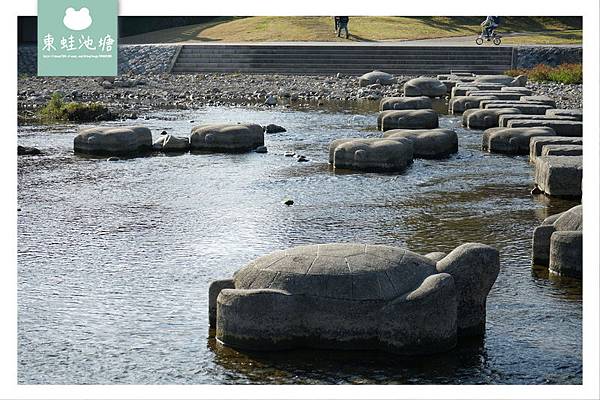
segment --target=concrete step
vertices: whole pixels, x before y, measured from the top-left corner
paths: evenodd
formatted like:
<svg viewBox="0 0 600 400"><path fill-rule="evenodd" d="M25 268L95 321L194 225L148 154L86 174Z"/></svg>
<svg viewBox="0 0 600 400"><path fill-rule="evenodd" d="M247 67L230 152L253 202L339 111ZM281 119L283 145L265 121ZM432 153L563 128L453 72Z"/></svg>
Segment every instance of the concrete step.
<svg viewBox="0 0 600 400"><path fill-rule="evenodd" d="M171 71L175 73L216 72L326 74L342 73L355 75L378 69L397 74L434 74L447 73L451 70L467 70L479 73L501 73L510 68L512 61L512 47L494 48L426 46L380 46L292 45L184 45Z"/></svg>

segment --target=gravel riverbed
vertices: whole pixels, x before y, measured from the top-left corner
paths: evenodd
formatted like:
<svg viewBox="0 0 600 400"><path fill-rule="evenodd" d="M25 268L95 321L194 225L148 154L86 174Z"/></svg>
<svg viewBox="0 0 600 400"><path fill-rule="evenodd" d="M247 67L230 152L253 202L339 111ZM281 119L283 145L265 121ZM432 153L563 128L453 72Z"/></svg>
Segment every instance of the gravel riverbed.
<svg viewBox="0 0 600 400"><path fill-rule="evenodd" d="M403 83L415 76L396 76L396 84L386 86L376 84L365 87L359 87L357 76L325 76L222 74L195 74L191 75L149 74L145 75L122 75L115 78L80 77L50 77L20 76L18 82L18 107L20 116L25 116L47 103L54 92L61 92L65 101L92 102L101 102L114 112L126 118L141 117L147 112L165 109L193 109L205 106L240 105L265 107L267 102L290 106L329 101L377 101L383 97L402 95ZM550 83L530 82L526 85L541 95L548 95L555 99L559 108L582 108L582 85L569 85Z"/></svg>

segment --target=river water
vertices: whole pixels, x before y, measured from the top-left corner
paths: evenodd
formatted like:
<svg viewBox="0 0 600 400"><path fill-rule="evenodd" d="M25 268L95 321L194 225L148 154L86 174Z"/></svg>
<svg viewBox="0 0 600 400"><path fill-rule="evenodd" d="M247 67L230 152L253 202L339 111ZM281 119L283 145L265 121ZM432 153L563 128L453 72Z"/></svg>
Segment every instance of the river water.
<svg viewBox="0 0 600 400"><path fill-rule="evenodd" d="M289 132L265 136L269 154L159 155L108 162L103 158L83 158L71 152L76 126L27 126L19 128L18 143L41 148L46 155L18 159L18 382L25 384L78 384L369 383L416 383L582 384L582 299L580 282L550 277L542 270L531 270L530 245L533 228L549 215L566 210L576 203L529 195L533 170L526 157L511 157L481 152L481 131L463 130L458 118L442 116L440 126L458 129L460 153L446 160L418 160L402 174L341 174L331 171L327 163L327 146L336 137L376 137L376 110L372 104L362 107L336 107L272 110L230 107L156 113L144 122L156 138L162 130L186 136L194 124L220 122L277 123L287 128ZM227 277L253 259L272 251L302 244L348 241L404 246L416 252L448 251L465 242L474 241L496 246L501 252L501 271L488 299L487 334L482 341L463 343L450 353L410 360L379 353L319 351L246 354L221 346L208 336L207 295L209 282ZM304 164L282 155L289 149L311 160ZM295 200L291 208L281 203L286 197Z"/></svg>

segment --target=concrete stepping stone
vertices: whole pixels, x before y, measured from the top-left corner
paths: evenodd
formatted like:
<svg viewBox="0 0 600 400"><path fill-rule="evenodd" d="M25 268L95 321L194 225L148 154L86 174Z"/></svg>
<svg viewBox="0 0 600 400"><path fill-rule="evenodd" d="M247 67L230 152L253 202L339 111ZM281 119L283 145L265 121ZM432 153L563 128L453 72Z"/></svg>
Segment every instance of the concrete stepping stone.
<svg viewBox="0 0 600 400"><path fill-rule="evenodd" d="M392 110L397 110L420 109L432 109L432 101L430 97L424 96L418 96L416 97L388 97L381 99L379 107L379 111Z"/></svg>
<svg viewBox="0 0 600 400"><path fill-rule="evenodd" d="M550 106L555 109L556 105L556 104L555 100L548 96L540 95L525 95L520 97L520 101L531 102L535 103L536 104L544 104Z"/></svg>
<svg viewBox="0 0 600 400"><path fill-rule="evenodd" d="M332 142L329 148L329 161L335 169L344 169L369 172L400 172L413 162L413 143L410 139L400 140L390 140L378 138L362 139L356 139L348 138L346 139L339 139Z"/></svg>
<svg viewBox="0 0 600 400"><path fill-rule="evenodd" d="M152 135L150 129L144 126L140 126L118 127L110 126L108 127L90 127L80 128L78 133L74 140L74 152L93 155L130 155L143 153L152 151Z"/></svg>
<svg viewBox="0 0 600 400"><path fill-rule="evenodd" d="M523 114L544 115L546 111L552 107L540 104L534 104L530 102L512 102L514 103L492 104L486 104L485 109L498 108L518 108L521 112Z"/></svg>
<svg viewBox="0 0 600 400"><path fill-rule="evenodd" d="M546 119L528 120L516 119L508 120L507 126L510 128L544 127L552 128L558 136L577 137L581 137L583 134L583 126L581 121L550 120Z"/></svg>
<svg viewBox="0 0 600 400"><path fill-rule="evenodd" d="M540 136L542 137L537 137L531 138L530 143L530 149L529 156L530 162L534 162L537 157L541 156L542 151L544 146L557 144L558 145L583 145L583 139L581 138L566 137L556 136L550 136L546 137Z"/></svg>
<svg viewBox="0 0 600 400"><path fill-rule="evenodd" d="M500 90L492 91L491 90L487 91L476 90L474 91L468 91L467 94L469 96L493 96L499 100L509 100L518 101L523 96L519 93L515 93L508 91L504 91Z"/></svg>
<svg viewBox="0 0 600 400"><path fill-rule="evenodd" d="M489 100L497 100L497 98L493 96L455 96L450 99L449 104L449 112L452 114L462 114L465 110L475 108L479 108L482 101Z"/></svg>
<svg viewBox="0 0 600 400"><path fill-rule="evenodd" d="M439 127L439 120L437 112L431 109L421 109L419 110L388 110L380 112L378 119L378 128L383 131L386 131L392 129L433 129Z"/></svg>
<svg viewBox="0 0 600 400"><path fill-rule="evenodd" d="M498 123L500 127L507 127L509 121L514 119L523 120L556 120L575 121L577 117L567 116L559 116L537 115L532 115L522 114L505 114L500 117Z"/></svg>
<svg viewBox="0 0 600 400"><path fill-rule="evenodd" d="M530 150L530 139L537 136L555 136L554 131L550 128L545 127L527 128L504 128L498 127L488 129L484 131L482 139L482 149L489 152L510 154L517 155L528 154Z"/></svg>
<svg viewBox="0 0 600 400"><path fill-rule="evenodd" d="M582 206L578 205L562 213L553 215L545 219L540 226L536 227L533 233L532 248L532 263L535 265L549 267L550 272L555 274L573 277L581 279L583 262L582 251L582 233L583 223Z"/></svg>
<svg viewBox="0 0 600 400"><path fill-rule="evenodd" d="M537 186L541 191L550 196L577 198L581 198L581 185L583 169L582 161L584 157L572 156L541 156L536 158L535 163L535 182Z"/></svg>
<svg viewBox="0 0 600 400"><path fill-rule="evenodd" d="M415 158L436 159L448 157L450 155L458 152L458 138L455 131L448 129L432 129L428 130L420 129L396 129L387 131L382 135L387 139L396 140L397 138L410 139L413 143L413 155Z"/></svg>
<svg viewBox="0 0 600 400"><path fill-rule="evenodd" d="M190 139L190 150L216 152L249 152L264 144L264 131L262 126L257 124L211 124L207 125L201 125L193 127Z"/></svg>
<svg viewBox="0 0 600 400"><path fill-rule="evenodd" d="M448 91L446 85L439 80L434 78L419 77L417 78L411 79L404 84L404 95L407 97L423 96L434 97L441 97L445 96Z"/></svg>
<svg viewBox="0 0 600 400"><path fill-rule="evenodd" d="M521 111L515 108L503 108L499 109L472 109L466 110L463 114L462 125L470 129L487 129L493 127L497 127L500 116L508 114L517 114Z"/></svg>
<svg viewBox="0 0 600 400"><path fill-rule="evenodd" d="M583 156L583 145L572 145L554 144L551 145L546 145L542 146L542 151L541 156Z"/></svg>
<svg viewBox="0 0 600 400"><path fill-rule="evenodd" d="M576 118L580 121L582 121L583 114L581 109L555 109L555 108L546 111L546 115L553 116L568 116Z"/></svg>

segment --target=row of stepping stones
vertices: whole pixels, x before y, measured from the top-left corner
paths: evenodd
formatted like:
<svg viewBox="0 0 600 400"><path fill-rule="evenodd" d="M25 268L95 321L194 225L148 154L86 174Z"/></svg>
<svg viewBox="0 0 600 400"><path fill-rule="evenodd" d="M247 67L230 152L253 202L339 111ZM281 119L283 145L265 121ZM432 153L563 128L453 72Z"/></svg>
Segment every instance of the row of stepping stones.
<svg viewBox="0 0 600 400"><path fill-rule="evenodd" d="M333 165L334 169L344 169L379 172L395 172L402 171L413 162L413 158L435 159L444 158L458 151L458 138L455 131L448 129L439 129L439 114L432 109L432 99L428 96L407 97L391 97L382 99L379 106L380 110L377 121L377 129L383 131L383 136L379 138L346 138L332 141L329 148L329 163Z"/></svg>
<svg viewBox="0 0 600 400"><path fill-rule="evenodd" d="M525 79L500 76L468 77L465 82L456 77L449 104L449 112L456 114L462 113L462 125L470 129L484 129L482 140L482 149L492 152L512 154L529 154L529 160L535 167L534 181L535 185L534 193L544 193L550 196L581 198L583 136L582 110L556 109L556 102L548 96L536 96L527 88L523 87ZM582 244L582 206L578 205L565 212L548 217L533 232L532 265L546 267L553 274L581 279L583 259ZM438 76L447 79L451 76Z"/></svg>
<svg viewBox="0 0 600 400"><path fill-rule="evenodd" d="M131 155L154 151L170 151L179 152L191 150L196 151L221 152L248 152L264 146L264 128L257 124L212 124L193 127L189 137L177 137L169 134L163 135L154 142L149 128L142 126L118 127L93 127L80 130L74 139L74 151L78 153L96 155Z"/></svg>
<svg viewBox="0 0 600 400"><path fill-rule="evenodd" d="M582 144L583 126L581 110L556 109L556 102L548 96L537 96L528 88L524 87L526 79L523 75L516 78L503 75L489 75L477 76L464 73L459 75L438 75L447 83L452 82L451 96L449 102L449 112L453 114L462 114L462 125L470 129L483 129L482 149L491 152L519 155L530 154L530 160L535 166L535 192L542 192L550 196L581 197L582 155Z"/></svg>

